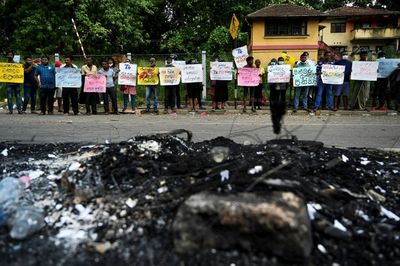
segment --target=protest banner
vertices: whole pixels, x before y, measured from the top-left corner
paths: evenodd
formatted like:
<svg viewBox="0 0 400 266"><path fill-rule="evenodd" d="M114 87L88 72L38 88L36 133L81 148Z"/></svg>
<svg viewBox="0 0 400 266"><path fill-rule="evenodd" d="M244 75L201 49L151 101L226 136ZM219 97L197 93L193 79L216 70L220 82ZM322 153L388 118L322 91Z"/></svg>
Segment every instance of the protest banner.
<svg viewBox="0 0 400 266"><path fill-rule="evenodd" d="M237 48L232 51L232 54L234 58L235 63L237 68L242 68L247 64L246 60L249 56L247 48L247 46L243 46L238 48Z"/></svg>
<svg viewBox="0 0 400 266"><path fill-rule="evenodd" d="M321 78L323 83L326 84L339 85L343 84L344 78L345 66L341 65L323 64L321 70Z"/></svg>
<svg viewBox="0 0 400 266"><path fill-rule="evenodd" d="M378 78L385 78L389 77L392 72L397 68L399 63L400 63L400 59L378 59L379 64L378 67Z"/></svg>
<svg viewBox="0 0 400 266"><path fill-rule="evenodd" d="M281 65L274 65L268 66L268 71L267 82L270 83L286 83L290 82L291 71L290 70L291 68L289 64L285 64Z"/></svg>
<svg viewBox="0 0 400 266"><path fill-rule="evenodd" d="M94 75L89 75L85 76L84 92L91 93L105 93L106 91L106 75L96 74Z"/></svg>
<svg viewBox="0 0 400 266"><path fill-rule="evenodd" d="M352 65L351 80L373 81L377 81L378 71L378 62L376 61L353 61Z"/></svg>
<svg viewBox="0 0 400 266"><path fill-rule="evenodd" d="M136 81L137 65L135 64L125 63L121 63L119 64L118 83L119 85L123 85L136 86Z"/></svg>
<svg viewBox="0 0 400 266"><path fill-rule="evenodd" d="M238 71L238 86L249 87L254 87L259 85L260 81L260 69L258 68L239 68Z"/></svg>
<svg viewBox="0 0 400 266"><path fill-rule="evenodd" d="M176 67L161 67L159 68L160 78L160 85L163 86L168 86L179 85L181 76L180 75L180 69Z"/></svg>
<svg viewBox="0 0 400 266"><path fill-rule="evenodd" d="M138 85L158 85L159 83L159 79L158 75L159 73L159 69L156 67L138 67L138 79L137 81Z"/></svg>
<svg viewBox="0 0 400 266"><path fill-rule="evenodd" d="M82 76L80 71L78 68L70 67L63 67L59 68L56 68L56 76L55 74L56 87L75 88L80 88L82 85Z"/></svg>
<svg viewBox="0 0 400 266"><path fill-rule="evenodd" d="M8 63L0 63L0 82L15 83L23 83L24 81L24 71L23 66L22 64Z"/></svg>
<svg viewBox="0 0 400 266"><path fill-rule="evenodd" d="M229 81L232 80L233 67L233 63L231 62L211 62L210 65L211 69L210 70L210 79L213 80L225 80Z"/></svg>
<svg viewBox="0 0 400 266"><path fill-rule="evenodd" d="M317 85L316 70L316 66L312 66L310 67L301 67L293 68L293 85L294 87L315 86Z"/></svg>
<svg viewBox="0 0 400 266"><path fill-rule="evenodd" d="M185 65L182 70L182 83L192 83L203 82L203 73L202 64L188 64L190 65Z"/></svg>
<svg viewBox="0 0 400 266"><path fill-rule="evenodd" d="M183 66L187 65L186 64L186 62L184 61L173 60L172 63L173 66L178 68L182 71Z"/></svg>

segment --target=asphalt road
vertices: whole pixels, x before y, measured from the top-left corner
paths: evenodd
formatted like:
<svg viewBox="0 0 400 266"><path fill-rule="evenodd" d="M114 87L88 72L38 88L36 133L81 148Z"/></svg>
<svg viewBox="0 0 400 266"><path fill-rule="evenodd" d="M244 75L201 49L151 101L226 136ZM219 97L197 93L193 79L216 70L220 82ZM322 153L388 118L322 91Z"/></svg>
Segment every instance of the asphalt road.
<svg viewBox="0 0 400 266"><path fill-rule="evenodd" d="M87 115L71 116L64 116L59 114L42 116L32 114L20 115L16 114L8 115L3 110L0 114L0 141L14 141L34 143L66 142L98 143L123 141L135 136L153 134L181 128L193 131L193 141L200 141L214 138L220 136L229 137L239 143L249 142L254 143L260 143L275 138L272 130L272 126L269 115L264 112L256 115L248 114L239 114L232 111L225 114L194 115L183 112L177 115L135 115L131 114L86 116ZM400 149L400 115L371 115L367 113L359 113L350 115L341 113L326 112L318 116L312 116L305 113L290 114L285 117L285 128L300 139L309 140L318 140L324 142L326 146L349 147L391 148Z"/></svg>

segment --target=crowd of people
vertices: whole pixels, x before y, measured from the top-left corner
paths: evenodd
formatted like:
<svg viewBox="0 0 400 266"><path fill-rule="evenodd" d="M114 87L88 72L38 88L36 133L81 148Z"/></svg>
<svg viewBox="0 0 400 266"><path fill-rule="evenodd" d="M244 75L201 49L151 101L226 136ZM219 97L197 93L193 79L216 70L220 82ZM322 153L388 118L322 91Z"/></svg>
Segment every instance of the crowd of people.
<svg viewBox="0 0 400 266"><path fill-rule="evenodd" d="M354 80L352 95L350 100L350 79L352 64L346 53L334 55L330 52L325 52L324 57L319 59L317 63L310 60L308 52L304 52L294 66L296 68L316 66L317 86L304 86L300 87L292 86L292 82L282 83L266 83L267 68L261 67L261 60L248 56L246 68L258 68L260 72L259 86L242 88L243 102L242 112L246 112L248 107L254 112L266 103L265 89L267 84L269 92L269 106L279 103L288 106L287 91L293 88L294 93L293 102L293 112L297 112L300 107L310 112L315 112L323 108L335 111L339 109L341 102L344 110L367 110L367 101L372 94L372 110L383 110L392 109L392 100L395 100L395 108L399 111L400 103L400 66L387 78L380 78L375 82ZM54 114L54 103L57 99L58 112L70 115L70 107L74 115L79 115L79 103L84 104L86 108L86 114L98 114L97 107L99 103L104 104L104 114L119 114L117 96L118 86L123 96L123 105L122 112L126 112L130 101L130 113L136 113L137 104L137 93L136 86L122 85L117 85L118 67L113 58L109 58L101 62L101 67L97 67L90 56L85 58L85 64L80 68L83 84L86 76L94 74L100 74L106 76L106 93L86 93L83 89L73 88L57 88L55 80L56 68L79 68L73 63L74 57L67 54L64 58L64 64L57 60L54 65L49 63L49 56L42 56L39 64L34 63L31 56L24 56L24 93L23 102L21 101L20 84L12 83L7 83L8 113L13 114L13 98L15 96L18 114L25 114L29 103L31 112L36 114L36 95L39 94L40 110L41 115ZM219 109L225 109L225 104L228 100L229 81L223 80L211 80L208 94L212 99L212 111ZM336 85L324 84L321 75L322 64L332 64L345 66L344 81L342 85ZM189 111L197 111L202 108L202 83L185 83L186 92L185 105ZM181 107L180 85L164 86L164 113L174 112ZM158 99L159 85L146 86L145 102L147 107L141 112L158 112L159 103ZM273 58L267 65L285 65L284 57L280 57L277 59ZM165 67L174 67L174 56L167 56ZM367 51L360 51L359 56L361 61L367 61ZM7 61L13 64L14 52L7 52ZM153 56L149 61L149 67L156 68L156 60ZM189 60L187 64L197 64L196 60ZM384 53L380 52L377 57L384 58ZM130 59L126 59L126 63L130 63ZM153 106L151 109L151 100L153 100ZM111 100L111 111L109 106ZM371 94L371 84L373 89Z"/></svg>

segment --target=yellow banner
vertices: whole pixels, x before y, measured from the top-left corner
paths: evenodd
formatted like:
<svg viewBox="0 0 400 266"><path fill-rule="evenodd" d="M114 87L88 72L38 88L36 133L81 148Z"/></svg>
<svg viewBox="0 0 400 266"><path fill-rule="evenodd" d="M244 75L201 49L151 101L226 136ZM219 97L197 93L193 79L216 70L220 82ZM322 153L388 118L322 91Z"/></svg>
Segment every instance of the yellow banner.
<svg viewBox="0 0 400 266"><path fill-rule="evenodd" d="M148 67L138 67L138 78L137 76L138 85L158 85L159 81L159 76L158 78L159 70L158 68Z"/></svg>
<svg viewBox="0 0 400 266"><path fill-rule="evenodd" d="M231 35L233 40L235 40L237 38L239 26L239 21L236 16L237 15L233 14L230 25L229 31Z"/></svg>
<svg viewBox="0 0 400 266"><path fill-rule="evenodd" d="M24 71L23 66L22 64L8 63L0 63L0 82L13 83L24 83Z"/></svg>
<svg viewBox="0 0 400 266"><path fill-rule="evenodd" d="M286 53L281 53L281 57L285 58L284 59L284 63L287 64L288 64L292 67L290 68L294 68L296 61L296 59L295 58L291 56Z"/></svg>

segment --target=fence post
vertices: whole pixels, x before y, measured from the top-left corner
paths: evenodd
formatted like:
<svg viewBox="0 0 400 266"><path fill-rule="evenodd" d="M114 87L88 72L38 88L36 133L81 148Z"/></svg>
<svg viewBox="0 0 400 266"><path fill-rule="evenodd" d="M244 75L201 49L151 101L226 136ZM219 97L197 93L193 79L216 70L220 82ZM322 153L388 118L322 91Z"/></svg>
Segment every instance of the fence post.
<svg viewBox="0 0 400 266"><path fill-rule="evenodd" d="M203 101L206 97L207 93L206 88L207 80L207 76L206 59L206 51L202 51L202 60L203 76L203 84L202 97Z"/></svg>
<svg viewBox="0 0 400 266"><path fill-rule="evenodd" d="M60 57L59 53L55 53L54 58L55 56L55 61L60 61Z"/></svg>

